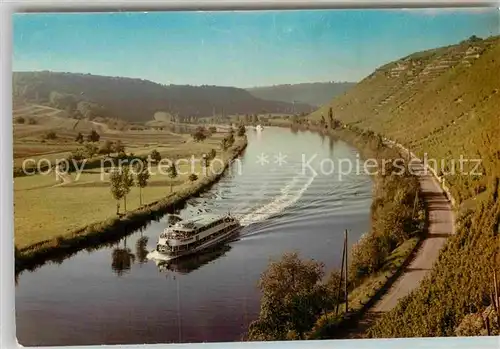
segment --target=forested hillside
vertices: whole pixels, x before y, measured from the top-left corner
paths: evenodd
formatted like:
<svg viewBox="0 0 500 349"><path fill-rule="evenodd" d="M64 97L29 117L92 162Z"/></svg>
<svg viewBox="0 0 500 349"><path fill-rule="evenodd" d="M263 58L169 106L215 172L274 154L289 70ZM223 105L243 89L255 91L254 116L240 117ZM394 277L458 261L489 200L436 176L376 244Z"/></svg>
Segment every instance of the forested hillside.
<svg viewBox="0 0 500 349"><path fill-rule="evenodd" d="M328 119L330 107L334 118L359 129L370 130L400 142L421 157L436 159L438 170L450 187L457 204L458 225L454 236L449 240L433 270L418 289L400 302L396 308L381 319L370 332L373 337L476 335L486 334L480 315L491 305L494 269L500 276L500 260L498 254L500 247L500 140L500 36L483 39L472 37L458 44L413 54L379 68L345 94L336 98L309 116L312 122ZM499 331L498 324L491 322L492 331ZM460 158L467 160L460 168ZM481 159L480 165L476 171L477 159Z"/></svg>
<svg viewBox="0 0 500 349"><path fill-rule="evenodd" d="M247 89L255 97L267 100L273 100L291 103L304 103L316 106L320 106L331 100L331 98L342 94L356 84L352 82L318 82L316 83L284 84L280 85L256 87Z"/></svg>
<svg viewBox="0 0 500 349"><path fill-rule="evenodd" d="M163 85L146 80L138 79L70 73L45 72L14 72L13 77L13 87L14 101L29 102L47 105L72 112L76 112L86 117L99 117L115 118L131 121L147 121L152 120L155 113L161 111L175 116L188 117L204 117L216 115L221 115L273 113L291 114L296 113L310 113L314 107L299 103L294 104L276 101L263 100L255 97L246 90L232 87L175 85Z"/></svg>

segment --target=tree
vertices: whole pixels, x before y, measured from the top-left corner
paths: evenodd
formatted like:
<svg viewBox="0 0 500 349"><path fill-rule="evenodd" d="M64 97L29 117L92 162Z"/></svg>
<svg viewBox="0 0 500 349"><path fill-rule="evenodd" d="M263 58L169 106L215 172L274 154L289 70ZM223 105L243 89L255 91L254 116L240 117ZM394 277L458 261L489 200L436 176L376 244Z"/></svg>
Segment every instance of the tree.
<svg viewBox="0 0 500 349"><path fill-rule="evenodd" d="M171 179L170 184L170 192L172 192L173 188L173 179L174 179L178 176L178 172L176 167L175 164L172 164L167 170L169 178Z"/></svg>
<svg viewBox="0 0 500 349"><path fill-rule="evenodd" d="M146 188L150 175L148 168L141 162L141 165L137 165L135 169L135 173L136 179L135 177L136 184L139 188L140 207L141 205L142 207L142 188Z"/></svg>
<svg viewBox="0 0 500 349"><path fill-rule="evenodd" d="M122 183L124 194L123 199L124 197L124 209L125 213L127 209L126 207L127 201L127 196L130 192L131 188L134 184L134 179L132 173L130 173L130 169L128 166L124 166L122 170Z"/></svg>
<svg viewBox="0 0 500 349"><path fill-rule="evenodd" d="M281 340L293 337L304 339L306 333L312 329L316 320L323 311L333 307L327 288L321 281L324 275L323 264L312 260L301 260L297 253L285 253L279 261L272 261L259 280L258 286L262 293L261 306L259 319L251 323L249 330L249 340Z"/></svg>
<svg viewBox="0 0 500 349"><path fill-rule="evenodd" d="M90 142L94 142L94 143L99 141L100 137L100 135L94 130L92 130L90 134L87 137L87 141Z"/></svg>
<svg viewBox="0 0 500 349"><path fill-rule="evenodd" d="M54 131L50 131L45 134L45 139L49 140L53 140L57 139L57 135Z"/></svg>
<svg viewBox="0 0 500 349"><path fill-rule="evenodd" d="M233 133L229 133L229 135L227 137L228 146L231 147L233 145L235 140L234 135Z"/></svg>
<svg viewBox="0 0 500 349"><path fill-rule="evenodd" d="M157 163L161 161L162 157L160 153L155 149L150 153L150 158Z"/></svg>
<svg viewBox="0 0 500 349"><path fill-rule="evenodd" d="M25 118L20 116L21 117L17 117L15 120L17 124L24 124L25 122Z"/></svg>
<svg viewBox="0 0 500 349"><path fill-rule="evenodd" d="M69 155L68 160L71 161L71 160L80 161L86 158L86 152L84 149L80 148L77 149Z"/></svg>
<svg viewBox="0 0 500 349"><path fill-rule="evenodd" d="M206 139L206 130L203 126L199 126L192 135L193 139L197 142L202 141Z"/></svg>
<svg viewBox="0 0 500 349"><path fill-rule="evenodd" d="M216 151L215 149L211 149L211 150L208 154L208 158L210 159L214 159L216 156Z"/></svg>
<svg viewBox="0 0 500 349"><path fill-rule="evenodd" d="M203 154L202 159L202 165L206 170L209 167L212 159L210 158L209 154Z"/></svg>
<svg viewBox="0 0 500 349"><path fill-rule="evenodd" d="M119 210L120 206L119 201L123 198L125 194L124 189L122 183L122 173L120 169L112 169L110 172L110 187L113 198L116 200L117 204L117 209L116 214L119 215Z"/></svg>
<svg viewBox="0 0 500 349"><path fill-rule="evenodd" d="M341 280L341 274L339 270L332 270L328 276L326 280L325 284L327 291L328 297L331 297L329 302L331 305L335 305L338 303L342 303L345 298L345 274L342 278L342 283Z"/></svg>
<svg viewBox="0 0 500 349"><path fill-rule="evenodd" d="M114 152L118 154L124 154L125 152L125 147L123 143L119 140L114 143L113 148Z"/></svg>
<svg viewBox="0 0 500 349"><path fill-rule="evenodd" d="M123 197L124 201L124 211L126 211L126 197L130 191L134 183L134 179L132 175L128 166L124 166L116 169L113 169L110 173L110 179L111 191L113 196L117 202L117 214L119 214L119 202Z"/></svg>
<svg viewBox="0 0 500 349"><path fill-rule="evenodd" d="M82 133L80 132L79 132L75 139L75 142L80 143L80 144L84 142L84 137Z"/></svg>
<svg viewBox="0 0 500 349"><path fill-rule="evenodd" d="M197 180L198 178L198 176L196 174L192 173L191 173L188 178L191 182L193 182Z"/></svg>
<svg viewBox="0 0 500 349"><path fill-rule="evenodd" d="M210 133L213 134L217 132L217 128L214 126L210 126L209 129Z"/></svg>
<svg viewBox="0 0 500 349"><path fill-rule="evenodd" d="M112 141L108 140L107 139L101 147L100 146L99 153L102 154L106 154L108 157L112 153L114 149L114 145Z"/></svg>
<svg viewBox="0 0 500 349"><path fill-rule="evenodd" d="M91 158L98 153L98 149L96 145L92 143L86 143L85 146L85 151L87 155L88 158Z"/></svg>
<svg viewBox="0 0 500 349"><path fill-rule="evenodd" d="M258 123L259 122L259 118L258 115L254 114L253 116L252 114L252 124L254 125Z"/></svg>
<svg viewBox="0 0 500 349"><path fill-rule="evenodd" d="M481 38L476 36L477 35L473 35L471 36L470 36L468 40L472 42L477 42L482 40Z"/></svg>
<svg viewBox="0 0 500 349"><path fill-rule="evenodd" d="M244 125L240 125L238 129L238 131L237 135L240 137L244 136L246 132L246 129Z"/></svg>

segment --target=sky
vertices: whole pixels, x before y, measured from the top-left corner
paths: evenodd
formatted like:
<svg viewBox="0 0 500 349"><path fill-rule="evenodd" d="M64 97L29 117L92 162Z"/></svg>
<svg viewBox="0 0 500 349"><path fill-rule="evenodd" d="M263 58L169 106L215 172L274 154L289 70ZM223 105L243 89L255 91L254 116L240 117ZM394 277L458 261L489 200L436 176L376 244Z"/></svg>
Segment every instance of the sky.
<svg viewBox="0 0 500 349"><path fill-rule="evenodd" d="M324 81L359 81L378 67L416 51L457 43L473 35L484 37L500 34L499 10L494 8L482 9L325 10L198 12L152 12L29 14L15 14L13 18L13 48L12 65L13 71L35 71L46 70L139 78L165 84L216 85L246 87Z"/></svg>

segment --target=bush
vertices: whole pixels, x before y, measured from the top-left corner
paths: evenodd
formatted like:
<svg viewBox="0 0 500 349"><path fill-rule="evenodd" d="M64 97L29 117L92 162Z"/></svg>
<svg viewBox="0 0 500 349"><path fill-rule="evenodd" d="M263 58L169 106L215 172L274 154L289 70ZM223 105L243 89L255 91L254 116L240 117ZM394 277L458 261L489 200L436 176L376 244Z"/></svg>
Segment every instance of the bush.
<svg viewBox="0 0 500 349"><path fill-rule="evenodd" d="M334 304L322 279L324 274L324 267L322 263L311 260L301 260L296 253L285 253L279 261L271 262L259 281L259 288L262 293L261 306L259 318L250 325L248 336L249 340L273 340L296 339L305 339L306 335L312 328L322 311L332 309Z"/></svg>
<svg viewBox="0 0 500 349"><path fill-rule="evenodd" d="M375 236L374 232L368 232L355 244L353 246L351 252L351 259L349 267L349 277L351 282L355 282L379 270L380 268L391 251L390 247L382 237Z"/></svg>
<svg viewBox="0 0 500 349"><path fill-rule="evenodd" d="M80 131L75 138L75 140L76 142L81 144L82 142L83 144L84 138L84 137L82 133Z"/></svg>
<svg viewBox="0 0 500 349"><path fill-rule="evenodd" d="M334 335L337 330L339 325L343 319L341 315L336 315L333 313L328 313L319 317L311 331L307 335L307 339L315 340L316 339L326 339L330 338Z"/></svg>
<svg viewBox="0 0 500 349"><path fill-rule="evenodd" d="M207 137L207 132L205 128L201 126L199 126L192 135L193 139L197 142L205 140Z"/></svg>
<svg viewBox="0 0 500 349"><path fill-rule="evenodd" d="M238 128L237 136L238 135L240 137L244 136L246 132L246 129L244 125L240 125Z"/></svg>
<svg viewBox="0 0 500 349"><path fill-rule="evenodd" d="M150 153L150 157L153 161L157 162L160 162L162 158L161 154L155 149Z"/></svg>
<svg viewBox="0 0 500 349"><path fill-rule="evenodd" d="M485 318L487 317L489 321L491 335L500 335L500 329L498 319L492 306L488 306L484 312L474 313L466 315L455 329L455 335L460 337L469 336L484 336L488 335L485 324Z"/></svg>
<svg viewBox="0 0 500 349"><path fill-rule="evenodd" d="M57 136L55 132L54 131L50 131L45 134L44 139L49 140L53 140L57 139Z"/></svg>
<svg viewBox="0 0 500 349"><path fill-rule="evenodd" d="M193 173L189 175L188 179L192 182L196 181L198 178L199 177L195 174Z"/></svg>
<svg viewBox="0 0 500 349"><path fill-rule="evenodd" d="M70 154L70 155L68 159L70 162L71 164L72 160L79 161L80 161L86 158L86 151L83 149L79 148Z"/></svg>
<svg viewBox="0 0 500 349"><path fill-rule="evenodd" d="M99 141L100 137L100 135L94 130L92 130L91 135L90 133L87 137L87 141L89 142L93 142L94 143Z"/></svg>

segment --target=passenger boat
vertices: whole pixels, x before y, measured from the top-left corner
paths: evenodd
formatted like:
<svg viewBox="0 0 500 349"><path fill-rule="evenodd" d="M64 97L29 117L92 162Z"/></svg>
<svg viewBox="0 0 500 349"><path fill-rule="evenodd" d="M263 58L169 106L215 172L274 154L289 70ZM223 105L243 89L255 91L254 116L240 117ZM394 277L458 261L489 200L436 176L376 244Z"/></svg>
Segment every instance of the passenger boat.
<svg viewBox="0 0 500 349"><path fill-rule="evenodd" d="M201 251L207 248L223 242L234 236L241 226L238 220L229 214L223 215L204 214L192 219L179 221L168 227L160 234L155 253L151 253L149 258L153 259L170 260L183 256L190 255Z"/></svg>

